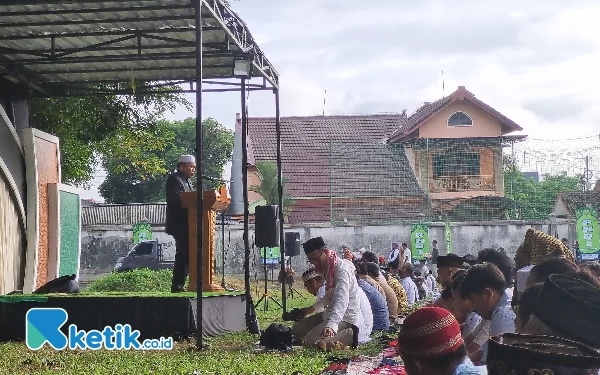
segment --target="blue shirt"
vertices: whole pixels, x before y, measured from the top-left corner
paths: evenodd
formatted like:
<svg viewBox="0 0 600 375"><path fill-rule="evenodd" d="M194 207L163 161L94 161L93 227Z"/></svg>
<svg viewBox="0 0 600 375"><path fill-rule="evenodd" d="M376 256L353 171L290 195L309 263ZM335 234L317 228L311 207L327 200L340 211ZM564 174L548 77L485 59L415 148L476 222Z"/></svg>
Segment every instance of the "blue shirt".
<svg viewBox="0 0 600 375"><path fill-rule="evenodd" d="M409 277L404 277L406 278L400 278L400 281L405 290L409 307L412 307L414 303L418 300L419 296L418 288L417 287L413 280Z"/></svg>
<svg viewBox="0 0 600 375"><path fill-rule="evenodd" d="M486 367L477 367L473 365L469 358L465 358L465 360L457 366L452 375L484 375L488 373Z"/></svg>
<svg viewBox="0 0 600 375"><path fill-rule="evenodd" d="M373 330L388 330L390 325L389 316L389 312L386 301L382 295L373 286L363 279L359 279L358 282L359 287L363 290L368 299L371 306L373 317Z"/></svg>

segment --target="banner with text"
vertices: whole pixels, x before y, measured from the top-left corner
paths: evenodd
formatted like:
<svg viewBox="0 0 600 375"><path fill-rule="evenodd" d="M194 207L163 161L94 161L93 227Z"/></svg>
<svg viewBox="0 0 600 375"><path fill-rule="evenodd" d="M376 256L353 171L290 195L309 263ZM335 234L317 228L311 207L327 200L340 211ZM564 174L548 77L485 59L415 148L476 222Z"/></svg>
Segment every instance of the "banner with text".
<svg viewBox="0 0 600 375"><path fill-rule="evenodd" d="M450 224L448 221L446 221L445 226L445 237L447 254L453 253L452 252L452 236Z"/></svg>
<svg viewBox="0 0 600 375"><path fill-rule="evenodd" d="M586 207L576 209L576 216L577 220L576 222L577 236L579 247L579 251L582 260L599 260L600 245L598 215L598 211L596 208Z"/></svg>
<svg viewBox="0 0 600 375"><path fill-rule="evenodd" d="M411 251L413 260L420 260L428 257L429 253L429 241L428 224L412 224L411 229Z"/></svg>
<svg viewBox="0 0 600 375"><path fill-rule="evenodd" d="M261 248L261 264L273 265L274 264L279 264L280 260L280 248L278 247L269 247L267 248Z"/></svg>
<svg viewBox="0 0 600 375"><path fill-rule="evenodd" d="M133 230L134 244L137 244L143 241L153 240L152 239L152 231L151 224L147 222L140 222L133 225Z"/></svg>

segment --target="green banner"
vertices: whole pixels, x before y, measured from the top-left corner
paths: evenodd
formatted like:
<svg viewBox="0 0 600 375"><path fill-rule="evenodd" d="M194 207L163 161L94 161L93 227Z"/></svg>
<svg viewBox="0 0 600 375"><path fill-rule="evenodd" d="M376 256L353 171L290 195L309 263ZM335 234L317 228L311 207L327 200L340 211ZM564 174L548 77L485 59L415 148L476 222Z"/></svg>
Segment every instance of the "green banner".
<svg viewBox="0 0 600 375"><path fill-rule="evenodd" d="M450 224L448 221L446 221L445 226L445 237L447 253L448 254L452 253L452 234Z"/></svg>
<svg viewBox="0 0 600 375"><path fill-rule="evenodd" d="M80 266L80 242L81 232L80 209L80 195L65 191L59 191L60 201L60 252L59 276L78 274Z"/></svg>
<svg viewBox="0 0 600 375"><path fill-rule="evenodd" d="M280 260L280 248L278 247L269 247L267 248L261 248L261 264L278 264Z"/></svg>
<svg viewBox="0 0 600 375"><path fill-rule="evenodd" d="M133 225L133 230L134 244L137 244L143 241L150 240L152 240L152 233L151 224L146 222L141 222Z"/></svg>
<svg viewBox="0 0 600 375"><path fill-rule="evenodd" d="M428 224L412 224L411 229L411 251L413 260L420 260L426 258L429 254L429 243Z"/></svg>
<svg viewBox="0 0 600 375"><path fill-rule="evenodd" d="M598 218L598 212L597 208L585 207L576 209L576 225L579 248L579 252L581 253L582 260L594 260L598 259L598 252L600 252L600 244Z"/></svg>

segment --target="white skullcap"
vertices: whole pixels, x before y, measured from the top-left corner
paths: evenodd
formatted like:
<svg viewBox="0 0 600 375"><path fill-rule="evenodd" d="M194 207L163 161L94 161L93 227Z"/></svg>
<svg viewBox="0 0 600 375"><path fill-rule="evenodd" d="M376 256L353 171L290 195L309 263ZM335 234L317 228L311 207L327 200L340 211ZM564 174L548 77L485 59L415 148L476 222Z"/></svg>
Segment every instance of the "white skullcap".
<svg viewBox="0 0 600 375"><path fill-rule="evenodd" d="M195 161L195 157L192 155L181 155L178 160L178 163L194 163Z"/></svg>

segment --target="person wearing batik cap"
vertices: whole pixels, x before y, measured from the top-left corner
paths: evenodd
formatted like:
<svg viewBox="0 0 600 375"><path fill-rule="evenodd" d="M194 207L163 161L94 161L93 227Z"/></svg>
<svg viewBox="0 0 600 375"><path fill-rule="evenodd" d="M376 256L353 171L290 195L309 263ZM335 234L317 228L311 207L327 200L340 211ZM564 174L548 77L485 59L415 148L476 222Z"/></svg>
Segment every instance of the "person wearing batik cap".
<svg viewBox="0 0 600 375"><path fill-rule="evenodd" d="M553 274L546 279L536 301L532 316L525 325L525 332L529 334L549 335L561 337L580 342L600 350L600 288L590 284L571 275Z"/></svg>
<svg viewBox="0 0 600 375"><path fill-rule="evenodd" d="M354 265L347 260L339 258L335 252L327 248L323 238L318 237L310 239L303 244L304 251L309 261L317 272L323 274L326 286L325 296L314 305L307 308L301 309L301 313L291 310L292 315L311 316L294 325L293 329L295 336L304 338L305 345L324 349L339 342L343 346L356 346L358 342L358 328L360 324L361 315L359 294Z"/></svg>
<svg viewBox="0 0 600 375"><path fill-rule="evenodd" d="M535 335L516 334L505 334L489 340L488 359L486 366L488 375L596 375L600 366L600 354L592 348L581 343L558 337Z"/></svg>
<svg viewBox="0 0 600 375"><path fill-rule="evenodd" d="M452 280L452 276L462 267L464 262L465 262L464 258L452 253L447 255L438 257L438 262L437 266L438 272L438 280L442 287L445 288L451 286Z"/></svg>
<svg viewBox="0 0 600 375"><path fill-rule="evenodd" d="M405 319L398 336L396 350L403 360L405 369L407 375L469 375L480 374L480 372L468 358L460 327L454 316L447 310L436 307L423 307L410 315Z"/></svg>
<svg viewBox="0 0 600 375"><path fill-rule="evenodd" d="M184 285L189 271L189 245L188 216L187 209L183 207L181 200L181 193L193 191L192 185L189 179L193 176L196 166L194 155L182 155L178 158L177 169L168 178L166 184L166 198L167 202L166 213L166 225L165 232L174 237L176 249L171 290L173 292L180 292L184 291Z"/></svg>

